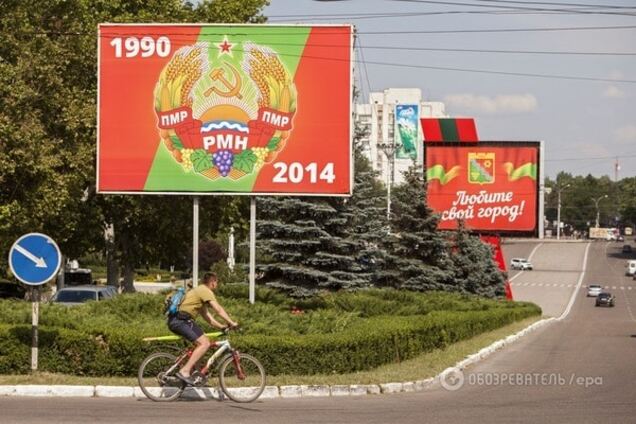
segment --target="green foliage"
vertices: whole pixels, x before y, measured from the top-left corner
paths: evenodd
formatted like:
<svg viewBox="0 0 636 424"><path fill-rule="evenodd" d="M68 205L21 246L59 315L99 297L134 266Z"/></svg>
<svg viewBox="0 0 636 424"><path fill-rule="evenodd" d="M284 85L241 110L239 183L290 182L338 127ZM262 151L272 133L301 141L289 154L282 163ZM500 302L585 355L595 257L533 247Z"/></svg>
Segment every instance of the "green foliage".
<svg viewBox="0 0 636 424"><path fill-rule="evenodd" d="M382 364L404 360L431 349L438 348L540 313L540 309L532 304L496 301L473 296L438 292L419 293L395 290L363 290L358 292L324 293L314 298L297 301L270 289L258 288L256 305L248 305L247 286L243 284L221 284L217 292L220 301L233 317L238 317L245 331L232 337L232 343L240 349L256 356L263 362L269 374L297 373L306 374L367 370ZM40 370L91 376L134 376L142 359L149 353L158 349L157 345L142 342L142 337L168 334L162 310L164 295L126 294L107 301L92 302L71 308L53 304L42 304L40 320ZM31 336L30 302L2 300L0 306L0 373L25 373L29 371ZM292 306L308 308L298 314L292 314Z"/></svg>
<svg viewBox="0 0 636 424"><path fill-rule="evenodd" d="M0 27L3 37L0 47L0 205L0 252L7 252L10 245L18 236L29 231L43 231L55 239L66 256L74 258L91 251L101 251L106 248L102 231L109 223L115 227L115 243L108 246L128 272L125 276L131 278L135 267L149 263L160 263L185 268L191 248L191 202L189 197L153 197L95 196L95 182L97 70L97 23L104 22L214 22L238 23L263 21L262 10L268 0L238 0L187 2L180 0L117 1L97 0L54 0L38 3L38 8L23 0L3 1ZM216 217L201 222L200 235L213 239L220 230L234 224L238 238L247 232L247 199L230 197L211 198L201 198L201 214ZM206 157L197 157L197 168L206 167ZM0 269L6 269L6 254L0 254Z"/></svg>

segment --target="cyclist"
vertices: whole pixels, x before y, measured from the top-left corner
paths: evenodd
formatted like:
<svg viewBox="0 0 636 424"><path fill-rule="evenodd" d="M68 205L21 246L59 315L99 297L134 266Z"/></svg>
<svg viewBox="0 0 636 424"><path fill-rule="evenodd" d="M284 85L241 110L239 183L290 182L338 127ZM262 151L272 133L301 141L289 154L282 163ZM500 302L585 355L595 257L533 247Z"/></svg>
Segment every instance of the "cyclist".
<svg viewBox="0 0 636 424"><path fill-rule="evenodd" d="M221 329L237 327L238 323L231 319L225 310L218 302L213 292L218 287L218 279L216 273L205 273L202 284L187 292L176 314L169 316L168 321L168 328L174 333L179 335L196 344L191 356L175 376L190 386L194 384L191 376L192 368L205 354L211 345L210 341L194 320L200 314L211 326ZM211 310L220 316L228 325L223 325L213 317Z"/></svg>

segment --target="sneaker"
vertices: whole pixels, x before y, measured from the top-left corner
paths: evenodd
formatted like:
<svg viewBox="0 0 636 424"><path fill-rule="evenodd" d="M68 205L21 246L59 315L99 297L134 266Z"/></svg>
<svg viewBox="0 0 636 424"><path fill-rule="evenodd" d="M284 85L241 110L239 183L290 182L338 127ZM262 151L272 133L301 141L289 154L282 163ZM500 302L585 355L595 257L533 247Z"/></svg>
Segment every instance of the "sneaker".
<svg viewBox="0 0 636 424"><path fill-rule="evenodd" d="M178 371L175 375L178 379L190 386L194 385L194 383L190 376L187 376L187 377L183 375L179 372Z"/></svg>

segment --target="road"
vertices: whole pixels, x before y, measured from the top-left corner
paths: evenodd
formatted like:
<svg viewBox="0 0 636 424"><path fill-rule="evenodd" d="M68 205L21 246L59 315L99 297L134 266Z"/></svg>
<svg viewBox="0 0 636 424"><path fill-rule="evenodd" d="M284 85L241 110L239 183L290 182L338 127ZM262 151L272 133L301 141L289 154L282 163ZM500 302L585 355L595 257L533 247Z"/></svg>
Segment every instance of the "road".
<svg viewBox="0 0 636 424"><path fill-rule="evenodd" d="M620 246L612 243L596 242L589 245L586 272L581 276L587 244L575 243L529 243L505 246L506 257L532 255L535 270L512 274L515 297L522 300L536 300L551 316L560 316L575 292L575 302L566 318L539 329L463 372L464 381L448 390L438 385L424 392L404 394L338 398L265 400L247 405L213 401L189 401L161 404L139 399L0 398L3 423L83 423L89 421L108 423L134 422L138 424L148 423L203 422L278 424L282 422L315 423L492 423L636 423L636 367L634 363L636 348L636 283L624 275L625 258L620 253ZM600 281L618 296L616 308L595 308L593 299L587 297L583 286ZM575 291L580 278L581 290Z"/></svg>

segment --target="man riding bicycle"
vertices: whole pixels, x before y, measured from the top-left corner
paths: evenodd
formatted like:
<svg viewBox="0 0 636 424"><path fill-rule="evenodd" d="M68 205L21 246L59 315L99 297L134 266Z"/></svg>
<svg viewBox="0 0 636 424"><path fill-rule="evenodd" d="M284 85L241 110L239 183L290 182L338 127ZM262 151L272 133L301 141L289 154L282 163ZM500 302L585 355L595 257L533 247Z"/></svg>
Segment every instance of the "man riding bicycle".
<svg viewBox="0 0 636 424"><path fill-rule="evenodd" d="M222 330L228 327L237 327L238 323L232 320L225 310L218 302L213 292L218 287L218 279L216 273L205 273L202 284L187 292L176 314L170 315L168 319L168 328L174 333L183 337L197 344L189 359L175 376L190 386L194 384L191 375L192 369L199 360L205 355L211 344L208 338L194 320L199 314L212 326ZM228 325L223 325L212 316L211 309L220 316Z"/></svg>

